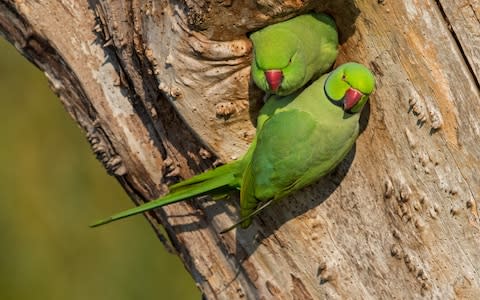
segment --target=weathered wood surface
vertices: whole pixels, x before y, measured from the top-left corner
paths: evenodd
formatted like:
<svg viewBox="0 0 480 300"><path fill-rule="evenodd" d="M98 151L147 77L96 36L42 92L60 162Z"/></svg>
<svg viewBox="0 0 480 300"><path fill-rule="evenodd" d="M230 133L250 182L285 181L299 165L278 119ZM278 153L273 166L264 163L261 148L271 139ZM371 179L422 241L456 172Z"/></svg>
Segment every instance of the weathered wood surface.
<svg viewBox="0 0 480 300"><path fill-rule="evenodd" d="M339 26L342 45L338 63L353 60L369 65L377 76L378 88L362 120L364 130L351 154L333 174L263 213L248 230L237 230L221 236L217 233L237 219L236 201L214 203L205 201L181 203L160 210L151 224L164 223L175 247L208 299L256 298L386 298L478 298L480 294L480 222L477 205L480 188L479 170L480 100L480 4L479 0L373 1L362 0L324 1L286 1L264 0L222 1L87 1L68 0L43 3L24 1L0 1L0 30L20 51L43 70L68 111L86 132L94 151L110 173L114 174L136 202L154 197L165 191L164 183L193 174L209 166L218 158L225 162L242 154L254 134L253 122L260 94L249 80L250 45L246 33L312 9L327 11L335 17Z"/></svg>

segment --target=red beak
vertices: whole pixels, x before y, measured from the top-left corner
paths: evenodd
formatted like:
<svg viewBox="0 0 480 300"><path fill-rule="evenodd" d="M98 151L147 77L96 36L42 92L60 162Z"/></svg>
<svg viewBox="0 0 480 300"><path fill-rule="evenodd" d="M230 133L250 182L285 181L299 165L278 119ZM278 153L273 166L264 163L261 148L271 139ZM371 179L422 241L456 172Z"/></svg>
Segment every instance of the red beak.
<svg viewBox="0 0 480 300"><path fill-rule="evenodd" d="M277 70L273 69L274 70L269 70L265 71L265 76L271 91L275 92L277 91L281 83L283 78L283 74L281 70Z"/></svg>
<svg viewBox="0 0 480 300"><path fill-rule="evenodd" d="M344 99L344 110L346 111L350 110L362 97L363 95L364 94L359 91L355 89L351 88L349 88L345 94Z"/></svg>

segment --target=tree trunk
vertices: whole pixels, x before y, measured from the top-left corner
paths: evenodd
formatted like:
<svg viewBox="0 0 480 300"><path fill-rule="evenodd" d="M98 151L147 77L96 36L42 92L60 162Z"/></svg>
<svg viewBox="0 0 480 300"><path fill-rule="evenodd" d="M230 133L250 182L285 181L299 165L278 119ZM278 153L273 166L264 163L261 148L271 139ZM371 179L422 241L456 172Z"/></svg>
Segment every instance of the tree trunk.
<svg viewBox="0 0 480 300"><path fill-rule="evenodd" d="M263 298L287 299L348 298L478 298L480 294L480 221L476 202L480 192L479 165L480 105L480 0L377 1L357 0L316 1L244 0L240 1L174 0L141 1L71 0L40 2L2 0L0 4L0 29L9 41L44 72L70 114L84 130L96 155L137 203L156 197L167 191L166 184L204 170L219 161L227 162L240 156L246 149L254 134L253 122L261 94L250 81L251 46L246 33L313 9L328 12L337 20L341 38L341 50L337 62L358 61L370 67L377 77L377 89L362 119L363 130L354 150L334 173L262 213L248 230L237 229L221 236L218 232L238 219L238 198L228 202L192 201L172 205L148 215L154 228L164 225L174 247L208 299Z"/></svg>

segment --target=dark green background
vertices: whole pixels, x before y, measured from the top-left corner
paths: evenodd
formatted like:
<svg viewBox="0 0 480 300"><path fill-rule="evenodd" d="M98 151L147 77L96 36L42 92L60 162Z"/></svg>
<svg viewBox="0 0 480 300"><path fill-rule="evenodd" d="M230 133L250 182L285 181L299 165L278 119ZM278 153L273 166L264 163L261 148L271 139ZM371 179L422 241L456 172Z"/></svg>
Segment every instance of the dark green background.
<svg viewBox="0 0 480 300"><path fill-rule="evenodd" d="M90 229L87 225L97 219L133 205L114 178L109 176L94 156L83 133L64 110L60 102L51 91L43 74L18 53L12 46L0 38L0 151L0 299L189 299L199 299L200 295L191 278L177 257L166 252L143 217L139 216L97 229Z"/></svg>

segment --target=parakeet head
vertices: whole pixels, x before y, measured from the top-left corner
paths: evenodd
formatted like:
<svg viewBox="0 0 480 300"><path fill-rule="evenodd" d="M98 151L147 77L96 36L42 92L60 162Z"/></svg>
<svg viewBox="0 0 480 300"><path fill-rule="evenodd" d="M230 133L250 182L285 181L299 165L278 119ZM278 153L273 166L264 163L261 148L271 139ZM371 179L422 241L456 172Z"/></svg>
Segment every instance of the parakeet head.
<svg viewBox="0 0 480 300"><path fill-rule="evenodd" d="M375 87L375 79L371 71L361 64L350 62L340 66L330 73L325 83L325 92L328 98L335 104L343 107L344 111L348 113L356 113L360 112L368 100L369 96L373 91Z"/></svg>
<svg viewBox="0 0 480 300"><path fill-rule="evenodd" d="M255 82L261 89L267 92L280 95L287 95L293 92L302 85L306 74L306 65L303 52L298 46L298 38L289 31L281 29L275 28L275 34L271 34L273 29L267 28L253 33L250 37L254 44L254 56L252 64L252 75Z"/></svg>

